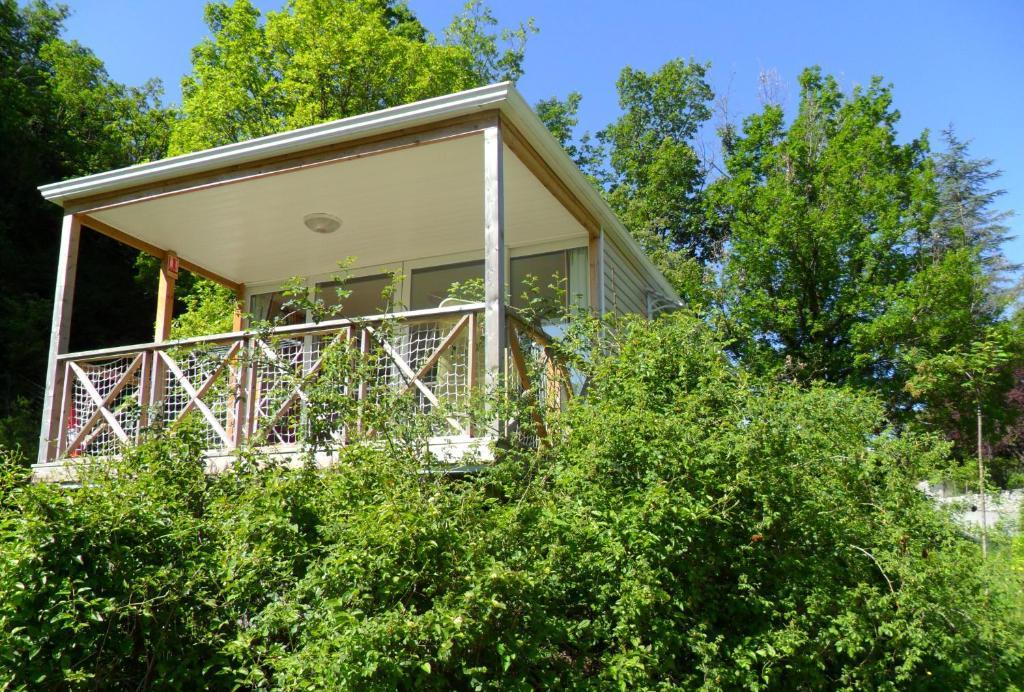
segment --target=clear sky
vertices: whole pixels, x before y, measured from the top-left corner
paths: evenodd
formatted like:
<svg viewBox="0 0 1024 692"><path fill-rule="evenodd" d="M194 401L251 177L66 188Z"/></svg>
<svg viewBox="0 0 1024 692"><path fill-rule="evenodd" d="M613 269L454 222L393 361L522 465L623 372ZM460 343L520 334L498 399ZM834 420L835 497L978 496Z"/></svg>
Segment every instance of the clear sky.
<svg viewBox="0 0 1024 692"><path fill-rule="evenodd" d="M930 128L935 144L939 131L952 122L962 137L973 139L973 155L994 158L1004 173L1000 185L1007 190L1001 206L1019 211L1010 223L1019 237L1008 249L1011 259L1024 264L1024 138L1020 132L1024 115L1024 3L1017 0L929 0L766 2L615 0L572 2L557 0L490 0L496 16L507 25L533 16L541 32L529 40L525 75L518 86L530 102L575 90L582 92L581 126L598 130L618 114L614 84L619 70L626 65L650 71L674 56L712 62L712 83L718 94L728 96L730 115L740 117L758 108L757 81L761 70L775 70L783 81L787 106L796 105L796 77L804 66L816 64L838 77L845 88L864 83L877 74L895 85L895 103L903 115L899 134L907 140ZM169 102L179 101L179 78L189 70L190 50L207 32L202 20L204 0L65 0L74 13L67 25L67 35L96 51L114 79L135 85L154 75L165 82ZM409 5L432 31L439 32L463 4L462 0L409 0ZM285 0L255 0L262 9L278 9Z"/></svg>

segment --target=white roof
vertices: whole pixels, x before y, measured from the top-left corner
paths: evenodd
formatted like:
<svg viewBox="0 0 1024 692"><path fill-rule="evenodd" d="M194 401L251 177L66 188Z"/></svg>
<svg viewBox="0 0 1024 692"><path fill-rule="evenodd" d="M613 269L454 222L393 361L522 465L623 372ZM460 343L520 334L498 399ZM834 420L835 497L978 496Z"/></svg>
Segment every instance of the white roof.
<svg viewBox="0 0 1024 692"><path fill-rule="evenodd" d="M63 206L77 199L152 185L192 175L363 139L407 128L427 125L480 111L497 110L515 127L602 226L605 233L630 255L669 298L679 298L665 278L647 257L598 192L572 161L520 94L510 82L502 82L474 89L224 146L41 186L40 191L46 199Z"/></svg>

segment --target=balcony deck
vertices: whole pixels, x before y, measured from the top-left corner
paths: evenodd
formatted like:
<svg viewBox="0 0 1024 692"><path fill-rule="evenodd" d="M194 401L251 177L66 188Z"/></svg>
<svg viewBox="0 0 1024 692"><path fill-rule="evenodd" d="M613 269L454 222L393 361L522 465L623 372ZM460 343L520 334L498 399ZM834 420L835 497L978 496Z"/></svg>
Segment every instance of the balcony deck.
<svg viewBox="0 0 1024 692"><path fill-rule="evenodd" d="M83 459L116 456L125 446L139 442L148 431L178 427L189 421L203 441L211 469L222 468L235 450L253 446L275 453L294 453L314 442L322 451L374 435L360 416L361 404L386 396L403 401L404 411L431 417L429 436L445 461L456 461L459 455L493 437L493 429L474 420L473 398L482 391L483 302L440 308L236 332L200 337L66 354L57 357L65 385L51 425L56 434L49 460L34 467L37 480L66 476L67 469ZM509 314L508 385L524 390L530 378L527 362L531 358L546 358L547 335ZM309 397L324 387L347 403L330 411ZM337 356L346 357L345 373L338 377ZM560 401L568 392L555 394Z"/></svg>

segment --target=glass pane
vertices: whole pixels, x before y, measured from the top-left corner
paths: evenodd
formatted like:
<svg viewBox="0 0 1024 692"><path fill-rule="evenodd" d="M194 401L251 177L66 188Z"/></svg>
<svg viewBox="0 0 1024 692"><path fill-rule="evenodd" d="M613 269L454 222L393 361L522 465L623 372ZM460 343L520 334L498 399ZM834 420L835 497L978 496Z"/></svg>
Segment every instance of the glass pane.
<svg viewBox="0 0 1024 692"><path fill-rule="evenodd" d="M374 315L390 311L391 305L385 305L384 292L391 284L391 274L382 274L365 277L351 278L345 282L344 288L352 293L344 299L339 299L336 289L338 285L336 281L317 284L318 296L328 308L335 308L331 314L331 318L347 318Z"/></svg>
<svg viewBox="0 0 1024 692"><path fill-rule="evenodd" d="M411 284L410 308L414 310L435 308L441 306L442 302L451 297L451 286L455 283L462 283L474 279L483 279L484 269L483 261L469 262L416 270L412 271ZM478 297L482 300L483 296Z"/></svg>
<svg viewBox="0 0 1024 692"><path fill-rule="evenodd" d="M288 300L282 292L275 291L250 296L250 311L252 321L268 321L278 324L300 324L306 321L305 311L297 311L293 307L285 305Z"/></svg>
<svg viewBox="0 0 1024 692"><path fill-rule="evenodd" d="M512 258L510 264L511 305L520 309L528 304L523 295L527 288L525 280L527 276L533 276L535 285L540 289L539 297L548 300L554 300L558 292L552 285L560 287L563 295L566 291L565 279L567 275L566 251L560 251L529 256ZM562 301L564 305L564 295Z"/></svg>

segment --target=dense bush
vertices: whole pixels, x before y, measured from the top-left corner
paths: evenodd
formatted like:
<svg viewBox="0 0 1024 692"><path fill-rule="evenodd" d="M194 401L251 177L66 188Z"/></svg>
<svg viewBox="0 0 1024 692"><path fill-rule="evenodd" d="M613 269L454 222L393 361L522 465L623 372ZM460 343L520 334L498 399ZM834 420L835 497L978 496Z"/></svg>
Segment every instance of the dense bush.
<svg viewBox="0 0 1024 692"><path fill-rule="evenodd" d="M190 434L163 435L125 455L121 464L95 468L76 489L0 481L0 679L10 687L480 687L876 687L1003 688L1024 680L1023 625L1009 592L978 567L978 551L912 487L924 471L942 462L946 448L929 438L900 436L885 427L879 402L847 390L752 379L736 370L700 321L682 314L653 323L620 323L595 362L588 390L552 427L552 443L541 452L510 451L487 472L466 479L419 473L423 459L382 447L352 446L330 470L288 469L245 457L233 473L207 478Z"/></svg>

